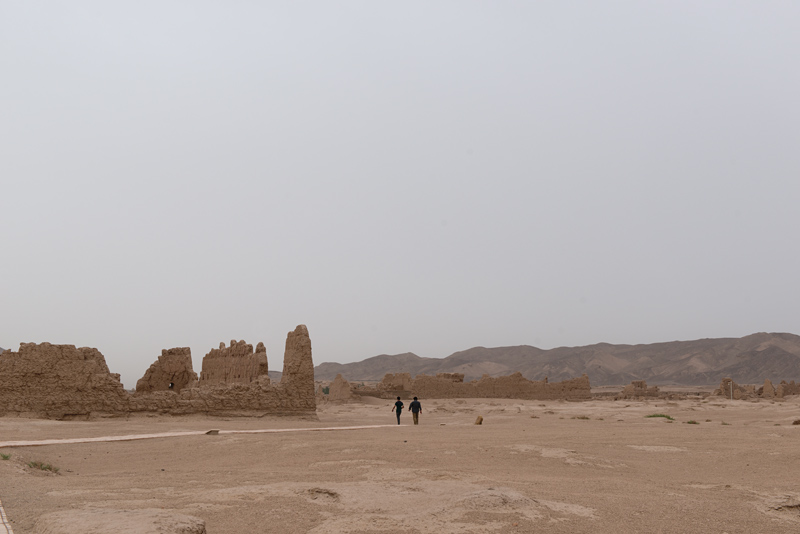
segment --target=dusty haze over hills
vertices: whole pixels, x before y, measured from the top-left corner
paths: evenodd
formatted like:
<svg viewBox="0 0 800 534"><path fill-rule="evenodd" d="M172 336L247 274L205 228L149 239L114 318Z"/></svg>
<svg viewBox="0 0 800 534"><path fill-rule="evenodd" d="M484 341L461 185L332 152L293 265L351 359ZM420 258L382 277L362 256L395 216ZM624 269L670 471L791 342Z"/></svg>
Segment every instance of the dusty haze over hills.
<svg viewBox="0 0 800 534"><path fill-rule="evenodd" d="M0 346L16 350L22 341L96 347L130 388L164 349L190 346L196 370L203 355L223 341L264 342L273 367L279 370L285 332L298 324L308 324L317 361L354 362L382 352L440 357L468 347L554 347L740 337L756 332L797 332L800 324L800 249L793 244L800 221L800 68L800 2L486 2L474 0L390 3L347 0L340 2L39 1L0 2Z"/></svg>
<svg viewBox="0 0 800 534"><path fill-rule="evenodd" d="M546 377L552 381L562 381L586 373L593 385L617 385L643 379L653 384L715 385L724 377L730 377L740 383L761 383L767 378L777 381L800 379L800 336L783 333L759 333L741 338L709 339L640 345L615 345L604 343L580 347L562 347L546 351L530 346L488 348L478 347L455 353L443 359L423 358L411 353L378 356L351 364L322 363L315 368L315 379L330 380L339 372L348 380L379 380L387 373L407 372L412 374L463 373L466 380L476 379L485 374L500 376L519 371L528 379L540 380Z"/></svg>

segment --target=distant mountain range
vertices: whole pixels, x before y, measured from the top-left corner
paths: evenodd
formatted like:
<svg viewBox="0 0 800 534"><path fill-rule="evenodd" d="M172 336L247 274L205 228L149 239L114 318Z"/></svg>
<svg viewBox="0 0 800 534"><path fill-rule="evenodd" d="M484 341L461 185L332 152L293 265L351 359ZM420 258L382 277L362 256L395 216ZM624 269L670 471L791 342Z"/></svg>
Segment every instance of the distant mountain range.
<svg viewBox="0 0 800 534"><path fill-rule="evenodd" d="M580 347L562 347L546 350L527 345L492 348L477 347L455 353L443 359L420 357L412 353L376 356L359 362L344 364L325 362L315 367L315 380L332 380L339 372L348 380L380 381L386 373L408 372L412 375L451 372L463 373L466 380L478 379L483 375L500 376L520 371L527 379L559 381L587 374L593 386L626 384L633 380L645 380L650 384L717 385L723 377L730 377L739 383L762 383L766 377L774 382L800 380L800 336L786 333L758 333L740 338L707 339L636 345L617 345L602 343Z"/></svg>

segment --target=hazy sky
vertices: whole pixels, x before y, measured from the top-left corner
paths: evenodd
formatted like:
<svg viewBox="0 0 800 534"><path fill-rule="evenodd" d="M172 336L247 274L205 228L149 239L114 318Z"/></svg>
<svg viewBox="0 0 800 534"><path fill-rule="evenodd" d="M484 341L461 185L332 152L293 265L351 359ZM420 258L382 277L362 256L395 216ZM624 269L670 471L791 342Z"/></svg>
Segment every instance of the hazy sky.
<svg viewBox="0 0 800 534"><path fill-rule="evenodd" d="M386 352L438 357L475 346L534 345L544 348L601 342L642 343L708 337L737 337L759 331L800 332L800 2L373 2L33 2L4 0L0 13L0 346L16 350L20 342L52 342L97 347L130 388L165 347L191 346L196 372L204 354L224 340L265 341L272 369L281 370L285 334L301 322L310 329L315 361L352 362Z"/></svg>

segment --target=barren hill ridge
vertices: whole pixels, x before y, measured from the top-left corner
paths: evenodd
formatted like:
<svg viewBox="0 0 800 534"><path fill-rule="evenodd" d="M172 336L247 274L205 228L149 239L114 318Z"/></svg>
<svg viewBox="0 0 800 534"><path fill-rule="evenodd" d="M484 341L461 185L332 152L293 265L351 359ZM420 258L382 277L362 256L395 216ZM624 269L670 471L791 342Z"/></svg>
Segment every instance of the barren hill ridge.
<svg viewBox="0 0 800 534"><path fill-rule="evenodd" d="M456 372L465 374L465 380L479 378L484 374L499 376L519 371L528 379L559 381L587 374L593 386L626 384L633 380L645 380L652 384L717 385L722 377L730 377L740 383L761 383L766 377L774 381L800 379L800 336L786 333L758 333L740 338L721 338L634 345L617 345L602 343L580 347L562 347L546 350L527 345L491 348L477 347L455 353L445 358L423 358L411 353L377 356L349 364L323 363L315 367L315 379L332 380L339 372L348 380L381 380L385 373L408 372L413 376L420 373Z"/></svg>

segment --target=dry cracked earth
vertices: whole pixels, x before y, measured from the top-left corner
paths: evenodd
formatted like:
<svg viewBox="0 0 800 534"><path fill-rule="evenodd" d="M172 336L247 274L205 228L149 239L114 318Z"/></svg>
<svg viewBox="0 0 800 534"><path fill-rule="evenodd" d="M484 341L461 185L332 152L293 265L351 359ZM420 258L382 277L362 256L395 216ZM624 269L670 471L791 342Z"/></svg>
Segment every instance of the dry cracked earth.
<svg viewBox="0 0 800 534"><path fill-rule="evenodd" d="M696 398L682 401L612 401L424 400L420 426L414 426L404 413L403 425L342 431L201 435L142 440L25 447L1 447L0 497L14 533L148 533L152 532L217 533L523 533L784 533L800 532L800 431L800 397L773 403ZM318 408L318 420L287 418L138 417L77 422L0 418L0 441L107 436L192 430L332 427L393 424L390 402L371 399L369 403L325 404ZM482 426L473 425L478 414L485 418ZM665 413L675 420L646 416Z"/></svg>

